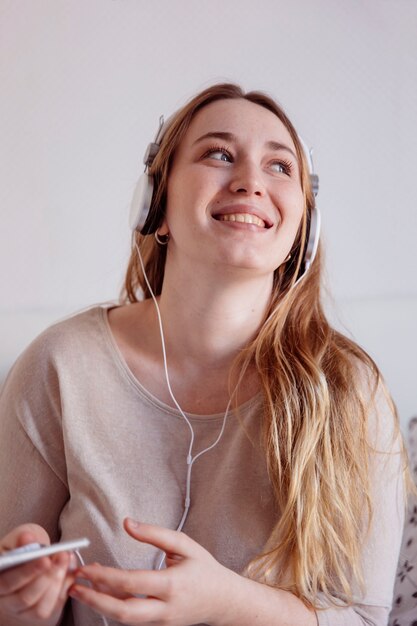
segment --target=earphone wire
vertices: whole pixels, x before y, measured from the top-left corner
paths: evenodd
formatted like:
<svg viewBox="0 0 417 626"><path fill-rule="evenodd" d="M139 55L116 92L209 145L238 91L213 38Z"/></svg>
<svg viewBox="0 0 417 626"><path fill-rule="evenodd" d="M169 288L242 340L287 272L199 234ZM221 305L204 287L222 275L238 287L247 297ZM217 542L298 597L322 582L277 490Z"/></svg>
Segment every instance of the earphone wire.
<svg viewBox="0 0 417 626"><path fill-rule="evenodd" d="M157 313L163 358L165 376L169 393L176 407L189 426L191 433L191 441L187 458L187 464L191 463L191 452L194 440L194 433L190 421L181 408L172 391L168 372L166 352L165 341L161 316L159 306L148 279L139 247L135 240L135 245L138 255L142 271L145 281L154 303Z"/></svg>
<svg viewBox="0 0 417 626"><path fill-rule="evenodd" d="M82 556L81 555L79 550L74 550L74 552L78 559L81 565L81 566L85 566L85 562ZM100 616L104 625L105 626L109 626L109 624L107 618L102 614L100 614ZM91 588L93 586L91 582L90 584Z"/></svg>
<svg viewBox="0 0 417 626"><path fill-rule="evenodd" d="M147 276L139 246L135 239L135 245L145 281L154 303L156 309L159 327L162 348L165 376L169 393L176 407L187 423L191 432L191 439L187 459L187 471L186 490L184 511L180 522L176 530L181 531L185 523L191 503L190 490L191 492L191 473L194 462L201 456L216 446L220 440L224 432L226 423L234 392L230 396L225 412L221 429L217 439L208 447L201 451L193 458L192 451L195 437L192 425L173 394L169 378L164 334L163 329L162 320L158 303L150 284ZM160 570L166 557L164 552L156 570ZM236 390L240 382L241 376L235 388Z"/></svg>

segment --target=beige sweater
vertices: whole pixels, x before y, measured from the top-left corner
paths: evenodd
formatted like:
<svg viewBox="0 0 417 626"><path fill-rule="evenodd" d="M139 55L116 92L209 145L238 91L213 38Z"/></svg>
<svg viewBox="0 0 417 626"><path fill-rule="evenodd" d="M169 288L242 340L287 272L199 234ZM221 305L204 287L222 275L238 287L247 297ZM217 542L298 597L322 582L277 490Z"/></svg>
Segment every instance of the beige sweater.
<svg viewBox="0 0 417 626"><path fill-rule="evenodd" d="M87 536L91 541L91 547L83 552L84 559L122 568L155 568L160 556L155 548L136 542L122 530L122 519L128 515L141 521L176 529L182 516L185 491L186 459L190 438L189 428L179 413L148 393L132 375L116 345L108 324L106 306L89 309L51 327L36 339L17 361L4 386L0 399L0 537L18 524L31 521L45 526L53 541ZM193 466L191 489L191 508L183 530L212 553L224 566L241 573L245 565L264 545L276 519L271 488L259 442L261 406L261 397L257 396L241 407L241 416L254 443L250 442L233 410L229 415L223 437L215 448L200 457ZM398 455L379 455L375 481L375 518L370 537L363 550L367 593L354 608L320 610L318 617L320 626L382 626L387 623L401 535L403 511ZM210 445L218 437L224 415L190 415L195 434L194 454ZM68 605L63 625L98 626L103 622L89 609L74 601ZM383 408L381 432L390 431L393 417Z"/></svg>

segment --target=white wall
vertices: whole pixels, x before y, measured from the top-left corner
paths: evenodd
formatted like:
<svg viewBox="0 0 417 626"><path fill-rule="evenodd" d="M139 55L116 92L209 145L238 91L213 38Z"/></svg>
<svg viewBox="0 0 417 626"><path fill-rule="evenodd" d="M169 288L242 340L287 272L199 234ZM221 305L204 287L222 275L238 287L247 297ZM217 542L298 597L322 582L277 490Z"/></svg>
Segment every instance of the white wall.
<svg viewBox="0 0 417 626"><path fill-rule="evenodd" d="M154 134L160 113L168 114L200 88L222 79L240 82L246 89L260 88L279 98L307 142L315 147L315 163L321 182L319 200L323 215L329 281L335 297L337 315L381 365L399 407L403 423L416 412L417 294L415 247L417 224L415 189L417 130L417 3L407 0L257 0L59 0L0 0L0 209L1 213L0 248L0 375L4 374L19 351L50 321L91 303L117 297L129 249L128 206L146 144Z"/></svg>

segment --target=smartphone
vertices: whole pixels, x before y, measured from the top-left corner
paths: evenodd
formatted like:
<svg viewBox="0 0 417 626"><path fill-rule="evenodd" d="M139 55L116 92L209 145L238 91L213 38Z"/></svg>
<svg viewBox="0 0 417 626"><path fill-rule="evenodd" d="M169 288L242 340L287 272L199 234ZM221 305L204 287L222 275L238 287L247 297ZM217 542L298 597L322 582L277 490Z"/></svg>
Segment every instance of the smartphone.
<svg viewBox="0 0 417 626"><path fill-rule="evenodd" d="M47 556L64 551L72 551L81 549L89 546L90 542L87 538L83 538L75 540L57 543L47 546L36 543L31 543L15 549L4 552L0 554L0 571L6 570L11 568L42 557L43 556Z"/></svg>

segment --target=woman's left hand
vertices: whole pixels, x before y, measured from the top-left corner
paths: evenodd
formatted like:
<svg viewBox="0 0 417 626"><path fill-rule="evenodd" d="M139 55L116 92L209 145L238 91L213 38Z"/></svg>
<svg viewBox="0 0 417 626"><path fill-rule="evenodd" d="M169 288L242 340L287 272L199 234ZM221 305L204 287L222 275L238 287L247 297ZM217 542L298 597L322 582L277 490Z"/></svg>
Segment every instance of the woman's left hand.
<svg viewBox="0 0 417 626"><path fill-rule="evenodd" d="M91 607L95 611L121 623L132 626L151 624L155 626L186 626L203 622L212 625L219 625L233 602L233 589L241 577L220 564L205 548L183 533L158 526L138 523L126 518L124 525L127 532L134 538L142 542L154 545L166 552L166 569L158 571L148 570L123 570L106 567L96 564L84 566L78 570L77 577L87 580L93 587L74 584L70 590L69 595ZM145 595L147 598L138 598L137 595Z"/></svg>

